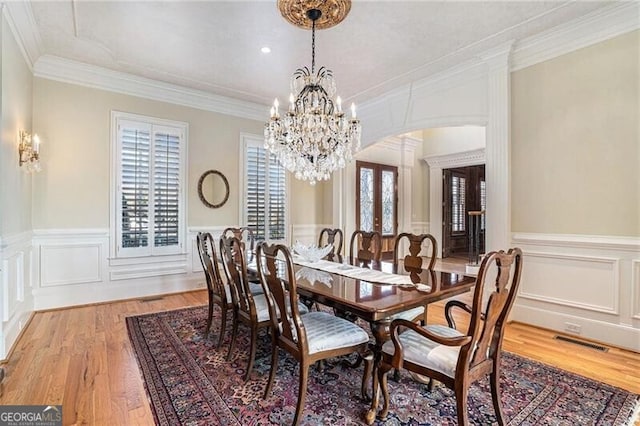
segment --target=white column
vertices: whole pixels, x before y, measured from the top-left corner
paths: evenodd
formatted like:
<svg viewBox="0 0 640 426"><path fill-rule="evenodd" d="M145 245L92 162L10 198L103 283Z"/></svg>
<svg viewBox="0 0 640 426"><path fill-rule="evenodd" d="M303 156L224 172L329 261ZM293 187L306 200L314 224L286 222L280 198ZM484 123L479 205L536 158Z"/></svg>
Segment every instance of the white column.
<svg viewBox="0 0 640 426"><path fill-rule="evenodd" d="M405 232L409 233L413 232L412 226L413 198L412 179L413 168L415 161L415 150L423 141L406 135L400 136L400 163L398 173L398 199L398 233Z"/></svg>
<svg viewBox="0 0 640 426"><path fill-rule="evenodd" d="M511 178L510 157L510 61L512 41L489 53L483 57L488 67L488 121L486 131L486 172L487 191L486 226L487 230L486 241L486 251L508 249L511 242L510 234L511 230L511 205L510 182Z"/></svg>

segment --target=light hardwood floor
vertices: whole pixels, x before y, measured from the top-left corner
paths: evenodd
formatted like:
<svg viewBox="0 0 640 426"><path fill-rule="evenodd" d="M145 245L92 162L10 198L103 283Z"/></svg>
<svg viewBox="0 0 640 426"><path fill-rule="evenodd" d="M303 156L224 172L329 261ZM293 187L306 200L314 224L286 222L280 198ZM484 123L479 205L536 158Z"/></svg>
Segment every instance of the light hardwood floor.
<svg viewBox="0 0 640 426"><path fill-rule="evenodd" d="M125 322L127 316L206 304L206 291L196 291L165 296L157 300L133 300L36 313L5 365L6 376L2 384L1 404L62 404L64 424L98 424L121 425L154 424L137 363L128 339ZM635 392L640 394L640 354L613 348L605 353L552 339L555 333L514 322L507 327L503 349ZM429 310L429 320L434 323L442 321L443 304L434 304Z"/></svg>

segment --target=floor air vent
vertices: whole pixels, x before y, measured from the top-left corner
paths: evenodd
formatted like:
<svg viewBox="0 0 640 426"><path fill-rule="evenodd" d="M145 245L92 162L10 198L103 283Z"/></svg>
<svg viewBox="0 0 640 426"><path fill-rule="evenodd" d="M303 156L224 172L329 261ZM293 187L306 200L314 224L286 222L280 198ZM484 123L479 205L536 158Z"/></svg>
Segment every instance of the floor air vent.
<svg viewBox="0 0 640 426"><path fill-rule="evenodd" d="M141 298L140 301L143 302L148 302L160 300L163 300L163 297L161 296L150 296L152 297Z"/></svg>
<svg viewBox="0 0 640 426"><path fill-rule="evenodd" d="M608 348L604 346L576 339L569 337L559 335L555 335L554 339L575 344L590 348L596 350L603 352L607 352Z"/></svg>

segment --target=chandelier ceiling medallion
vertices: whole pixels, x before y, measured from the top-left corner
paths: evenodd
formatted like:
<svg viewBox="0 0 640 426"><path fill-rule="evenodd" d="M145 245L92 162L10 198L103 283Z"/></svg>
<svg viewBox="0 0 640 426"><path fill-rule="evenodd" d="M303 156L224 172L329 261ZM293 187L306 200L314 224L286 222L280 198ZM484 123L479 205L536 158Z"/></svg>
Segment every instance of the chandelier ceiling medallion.
<svg viewBox="0 0 640 426"><path fill-rule="evenodd" d="M360 123L356 116L355 105L351 104L351 119L347 118L343 112L340 97L333 100L336 90L332 71L324 67L315 70L315 30L329 28L338 24L344 19L350 10L351 0L278 0L278 7L283 17L291 23L299 27L312 30L312 55L311 70L307 67L297 69L292 76L288 110L281 115L277 98L271 110L271 118L265 125L265 148L274 154L282 165L294 174L296 179L307 180L313 185L318 181L329 179L331 173L337 169L345 167L347 162L352 161L353 153L360 149L361 129Z"/></svg>

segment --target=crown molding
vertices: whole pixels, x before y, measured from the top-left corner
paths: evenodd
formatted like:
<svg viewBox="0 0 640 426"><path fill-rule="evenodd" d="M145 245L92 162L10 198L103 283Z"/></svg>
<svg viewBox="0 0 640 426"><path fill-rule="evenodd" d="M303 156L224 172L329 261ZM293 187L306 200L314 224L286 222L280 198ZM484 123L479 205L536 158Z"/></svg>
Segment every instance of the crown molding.
<svg viewBox="0 0 640 426"><path fill-rule="evenodd" d="M266 120L268 112L268 106L212 94L207 92L188 88L133 75L50 55L44 55L39 58L34 66L34 76L47 79L144 98L229 115L260 121Z"/></svg>
<svg viewBox="0 0 640 426"><path fill-rule="evenodd" d="M2 13L5 18L18 45L27 65L32 72L33 67L37 59L41 56L44 51L44 46L29 2L23 1L11 1L2 3Z"/></svg>
<svg viewBox="0 0 640 426"><path fill-rule="evenodd" d="M610 6L599 9L582 17L517 42L514 47L511 63L511 70L515 71L571 52L615 37L640 28L640 3L634 2L617 2Z"/></svg>
<svg viewBox="0 0 640 426"><path fill-rule="evenodd" d="M480 149L448 154L431 155L423 157L423 160L432 168L444 169L452 167L461 167L481 164L485 163L485 148L480 148Z"/></svg>

